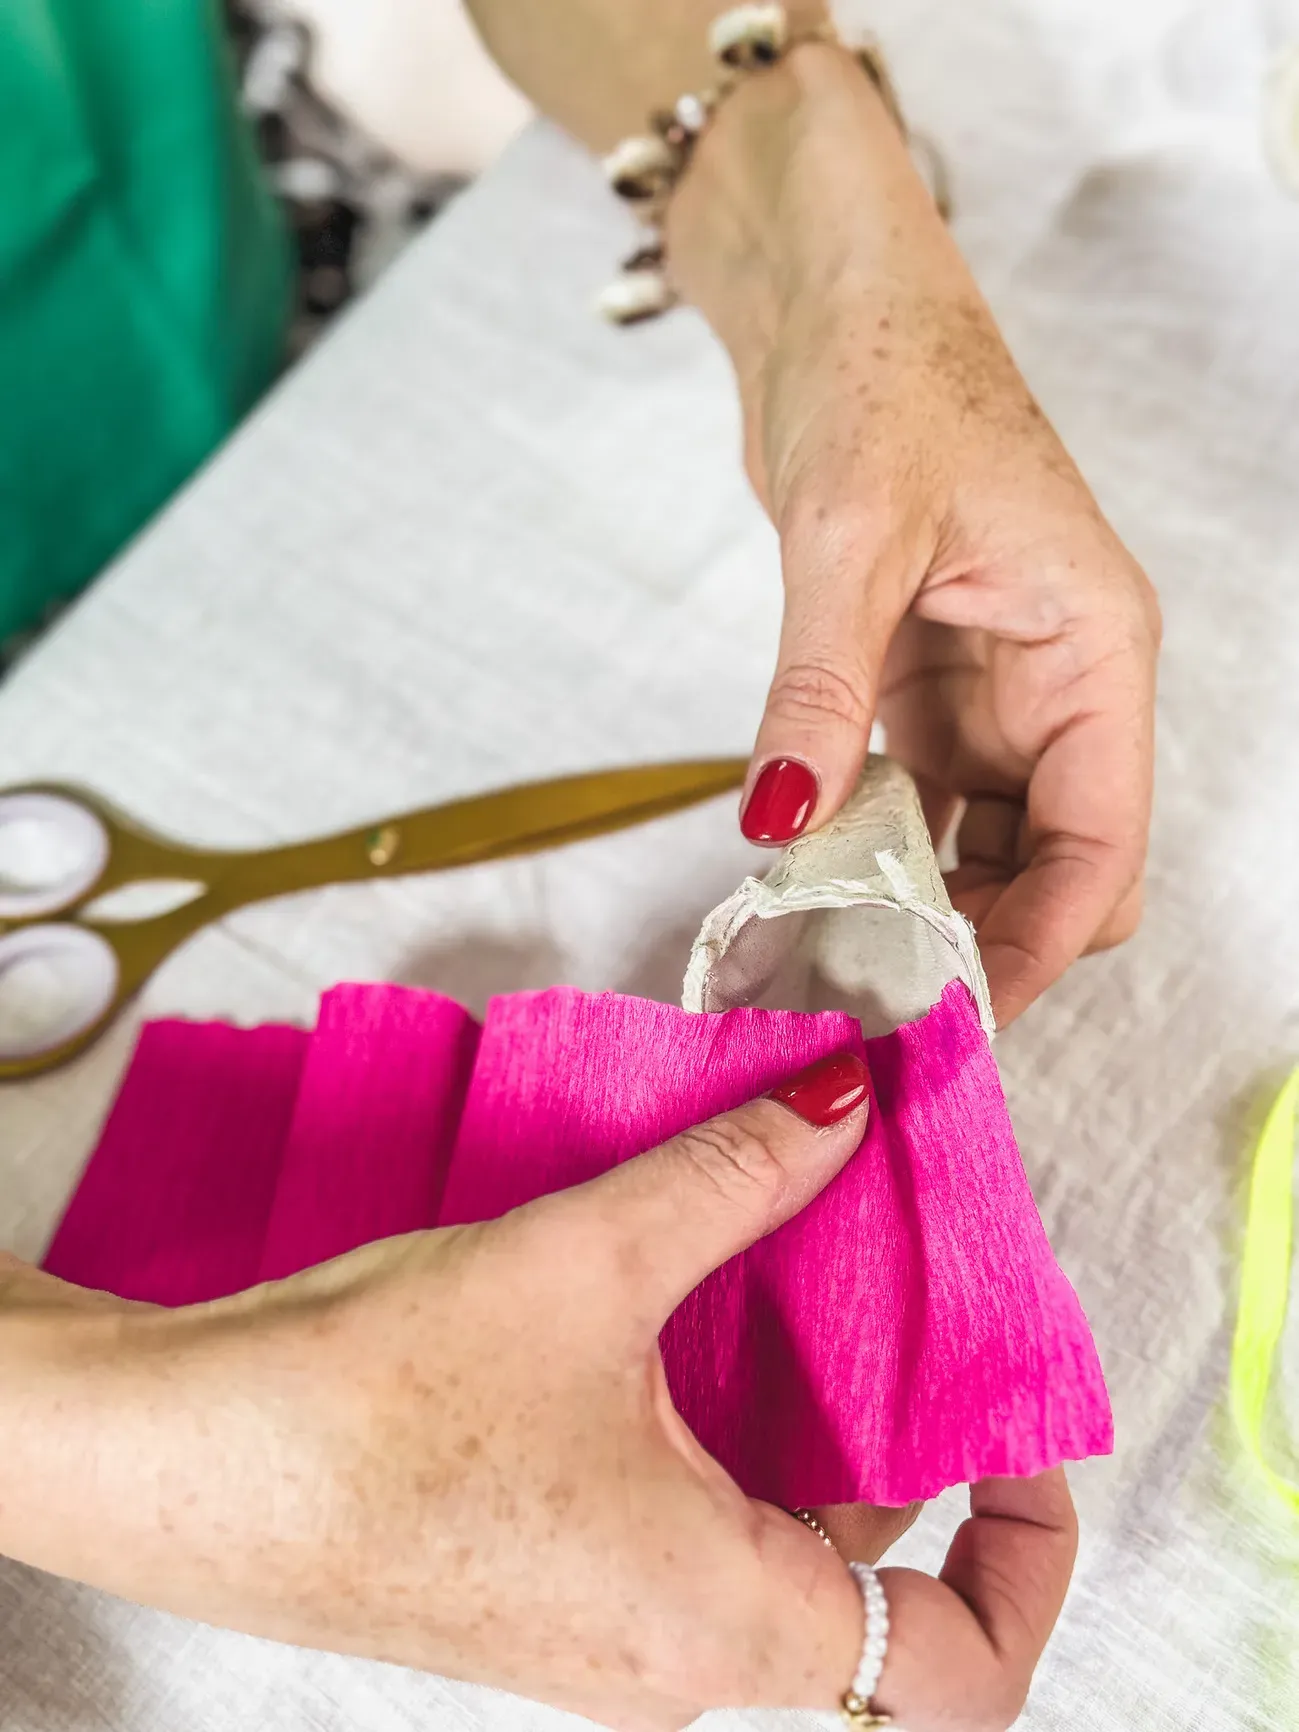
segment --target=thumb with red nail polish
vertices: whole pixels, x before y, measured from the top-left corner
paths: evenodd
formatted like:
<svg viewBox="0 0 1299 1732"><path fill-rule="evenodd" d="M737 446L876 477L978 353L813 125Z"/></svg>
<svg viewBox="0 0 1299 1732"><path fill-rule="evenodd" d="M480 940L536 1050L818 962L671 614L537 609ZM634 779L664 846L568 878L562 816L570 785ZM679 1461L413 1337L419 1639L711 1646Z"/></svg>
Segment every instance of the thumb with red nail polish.
<svg viewBox="0 0 1299 1732"><path fill-rule="evenodd" d="M822 1128L833 1126L866 1104L869 1088L869 1074L864 1060L852 1052L845 1051L831 1055L810 1065L783 1084L771 1090L769 1098L784 1104L812 1125Z"/></svg>
<svg viewBox="0 0 1299 1732"><path fill-rule="evenodd" d="M815 773L800 760L778 757L766 763L758 774L741 812L741 830L748 840L763 845L782 845L800 835L807 827L818 800L819 784Z"/></svg>
<svg viewBox="0 0 1299 1732"><path fill-rule="evenodd" d="M611 1225L626 1242L623 1253L629 1265L646 1271L654 1290L645 1297L657 1325L713 1270L800 1212L838 1174L860 1145L868 1116L869 1074L863 1058L842 1051L808 1065L763 1098L691 1129L570 1194L574 1208L593 1210L607 1235Z"/></svg>

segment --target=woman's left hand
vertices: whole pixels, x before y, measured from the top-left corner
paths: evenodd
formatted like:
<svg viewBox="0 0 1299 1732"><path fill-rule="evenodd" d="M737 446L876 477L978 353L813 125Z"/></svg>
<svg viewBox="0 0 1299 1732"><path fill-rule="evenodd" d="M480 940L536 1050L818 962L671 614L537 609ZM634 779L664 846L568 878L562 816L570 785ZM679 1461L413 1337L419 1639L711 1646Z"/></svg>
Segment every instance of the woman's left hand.
<svg viewBox="0 0 1299 1732"><path fill-rule="evenodd" d="M687 1133L596 1181L479 1227L454 1228L374 1245L286 1282L193 1311L165 1312L80 1295L45 1278L0 1272L0 1552L187 1616L294 1643L386 1660L527 1694L629 1732L674 1732L713 1706L833 1707L855 1671L863 1634L861 1598L843 1563L788 1513L748 1499L691 1435L670 1403L656 1340L666 1317L707 1272L792 1215L831 1179L861 1141L864 1107L819 1130L769 1098ZM1017 1711L1068 1584L1074 1549L1073 1509L1061 1474L979 1486L941 1582L909 1571L887 1572L893 1635L879 1700L916 1732L952 1726L1000 1732ZM906 1511L857 1514L855 1542L872 1557L907 1523Z"/></svg>

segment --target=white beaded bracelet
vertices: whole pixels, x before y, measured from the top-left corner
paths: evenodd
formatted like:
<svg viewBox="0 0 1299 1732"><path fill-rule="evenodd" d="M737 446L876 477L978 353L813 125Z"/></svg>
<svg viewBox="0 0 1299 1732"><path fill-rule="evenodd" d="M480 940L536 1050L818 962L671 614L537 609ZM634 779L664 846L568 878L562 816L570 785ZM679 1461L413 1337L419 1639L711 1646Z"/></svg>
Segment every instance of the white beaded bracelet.
<svg viewBox="0 0 1299 1732"><path fill-rule="evenodd" d="M892 1726L892 1717L874 1713L870 1705L878 1687L887 1654L889 1629L889 1613L884 1589L874 1569L867 1564L850 1561L847 1566L861 1592L864 1617L863 1648L853 1680L840 1701L840 1715L845 1725L856 1732ZM809 1509L801 1508L791 1512L834 1552L835 1546L826 1530Z"/></svg>
<svg viewBox="0 0 1299 1732"><path fill-rule="evenodd" d="M862 1594L865 1622L863 1649L856 1673L841 1703L841 1714L846 1724L856 1729L887 1726L891 1723L889 1717L872 1713L871 1702L877 1690L887 1654L889 1627L889 1613L884 1589L874 1569L864 1563L850 1562L848 1566Z"/></svg>

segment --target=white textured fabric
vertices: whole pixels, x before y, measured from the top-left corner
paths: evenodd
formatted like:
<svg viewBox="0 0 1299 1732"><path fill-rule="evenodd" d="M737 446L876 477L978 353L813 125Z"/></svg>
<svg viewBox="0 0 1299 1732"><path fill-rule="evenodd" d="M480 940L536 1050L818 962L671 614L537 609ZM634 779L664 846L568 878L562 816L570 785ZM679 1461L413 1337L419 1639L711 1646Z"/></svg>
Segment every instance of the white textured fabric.
<svg viewBox="0 0 1299 1732"><path fill-rule="evenodd" d="M1121 954L1084 963L999 1042L999 1054L1031 1177L1057 1251L1090 1313L1115 1398L1118 1453L1074 1473L1085 1535L1074 1590L1023 1721L1034 1732L1284 1732L1299 1724L1299 1537L1241 1459L1224 1411L1245 1145L1270 1089L1299 1053L1299 926L1291 914L1299 847L1299 210L1267 176L1258 90L1294 10L1247 0L880 0L878 15L915 113L953 150L964 240L1034 386L1164 597L1167 631L1149 916ZM738 474L736 417L724 362L688 314L628 335L601 329L584 310L618 253L619 225L589 164L537 130L404 261L0 693L0 778L77 777L175 834L242 844L293 836L519 777L636 758L745 749L759 712L779 618L774 546ZM306 1018L320 989L348 975L423 981L468 998L561 979L673 997L698 920L752 864L721 806L557 855L418 882L318 893L242 914L175 957L112 1036L71 1070L0 1094L0 1243L37 1255L94 1135L144 1013ZM471 1689L213 1633L0 1566L0 1725L8 1732L290 1732L560 1732L564 1717ZM952 1522L948 1499L907 1540L902 1555L932 1567ZM806 1717L718 1716L716 1726L814 1724Z"/></svg>

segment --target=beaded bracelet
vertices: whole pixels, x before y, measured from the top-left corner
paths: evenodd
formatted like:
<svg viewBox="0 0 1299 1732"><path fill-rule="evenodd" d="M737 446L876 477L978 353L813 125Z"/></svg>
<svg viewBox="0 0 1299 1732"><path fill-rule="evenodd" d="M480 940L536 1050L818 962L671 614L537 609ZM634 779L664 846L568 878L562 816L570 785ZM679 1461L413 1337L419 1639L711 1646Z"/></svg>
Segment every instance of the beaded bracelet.
<svg viewBox="0 0 1299 1732"><path fill-rule="evenodd" d="M840 1715L848 1727L860 1729L885 1727L891 1724L890 1717L873 1713L871 1704L880 1680L887 1652L889 1621L887 1601L882 1585L873 1567L853 1561L847 1564L862 1594L865 1622L863 1649L852 1684L841 1700Z"/></svg>
<svg viewBox="0 0 1299 1732"><path fill-rule="evenodd" d="M663 226L667 204L689 162L694 147L721 102L747 76L775 65L793 48L811 40L847 46L830 24L792 33L782 4L742 4L718 16L709 29L709 48L718 65L718 80L707 89L681 96L672 108L651 114L648 132L624 139L603 162L610 185L650 230L647 240L622 264L620 275L599 296L597 309L613 323L626 326L668 311L678 299L667 275ZM874 85L904 140L910 138L886 65L874 44L859 44L850 49ZM941 210L947 214L940 162L935 158L935 195Z"/></svg>
<svg viewBox="0 0 1299 1732"><path fill-rule="evenodd" d="M840 1700L840 1718L851 1732L890 1727L893 1723L890 1716L875 1713L871 1704L880 1681L888 1649L889 1613L884 1589L874 1569L867 1564L851 1561L847 1565L862 1595L864 1622L863 1645L856 1672L849 1687ZM810 1510L801 1508L791 1512L832 1550L837 1550L827 1531Z"/></svg>

